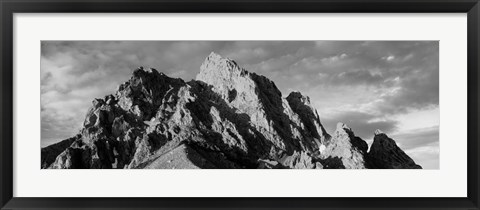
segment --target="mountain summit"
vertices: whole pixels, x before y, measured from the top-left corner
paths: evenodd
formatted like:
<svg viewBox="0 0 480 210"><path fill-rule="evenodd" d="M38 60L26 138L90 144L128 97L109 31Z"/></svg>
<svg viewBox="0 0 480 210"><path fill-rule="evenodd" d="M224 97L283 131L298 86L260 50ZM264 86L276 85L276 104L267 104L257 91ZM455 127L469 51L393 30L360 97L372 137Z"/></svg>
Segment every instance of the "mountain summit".
<svg viewBox="0 0 480 210"><path fill-rule="evenodd" d="M340 122L334 134L330 135L326 132L315 109L310 102L310 98L294 91L284 98L274 82L265 77L243 69L234 61L212 52L205 60L196 79L189 82L167 76L154 69L139 68L133 71L131 78L119 86L115 93L93 101L84 121L83 127L78 135L42 149L41 168L57 169L95 168L99 169L122 168L129 169L152 168L219 168L223 169L262 168L289 168L312 169L343 168L352 169L375 168L421 168L396 145L394 141L381 132L375 132L375 139L369 153L367 143L355 135L351 128Z"/></svg>

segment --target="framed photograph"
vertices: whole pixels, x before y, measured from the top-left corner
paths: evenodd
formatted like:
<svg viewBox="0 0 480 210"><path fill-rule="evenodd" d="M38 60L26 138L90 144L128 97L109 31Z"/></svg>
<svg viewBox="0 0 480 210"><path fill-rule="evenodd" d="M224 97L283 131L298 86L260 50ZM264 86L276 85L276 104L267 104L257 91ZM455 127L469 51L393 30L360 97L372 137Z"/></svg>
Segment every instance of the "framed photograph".
<svg viewBox="0 0 480 210"><path fill-rule="evenodd" d="M478 115L479 6L477 0L387 1L320 1L263 0L253 1L139 1L121 0L87 1L0 1L1 13L1 55L0 209L328 209L479 209L479 175Z"/></svg>

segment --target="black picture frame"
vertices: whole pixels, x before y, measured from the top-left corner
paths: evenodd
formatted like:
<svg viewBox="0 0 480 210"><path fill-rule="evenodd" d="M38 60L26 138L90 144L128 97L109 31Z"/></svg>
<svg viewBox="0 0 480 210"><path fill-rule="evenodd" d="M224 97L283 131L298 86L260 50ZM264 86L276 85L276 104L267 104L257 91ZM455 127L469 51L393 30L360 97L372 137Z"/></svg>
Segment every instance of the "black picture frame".
<svg viewBox="0 0 480 210"><path fill-rule="evenodd" d="M224 1L220 0L110 0L71 0L0 0L1 20L0 32L1 40L0 47L2 51L0 58L1 67L0 114L1 123L0 132L0 152L1 156L0 175L0 209L374 209L479 209L479 131L479 84L479 16L480 8L478 0L339 0L239 0ZM467 197L463 198L337 198L39 198L13 197L13 121L13 111L16 107L13 103L13 14L18 13L133 13L202 13L206 12L219 13L256 13L260 12L273 13L341 13L345 12L368 13L468 13L468 150L468 180Z"/></svg>

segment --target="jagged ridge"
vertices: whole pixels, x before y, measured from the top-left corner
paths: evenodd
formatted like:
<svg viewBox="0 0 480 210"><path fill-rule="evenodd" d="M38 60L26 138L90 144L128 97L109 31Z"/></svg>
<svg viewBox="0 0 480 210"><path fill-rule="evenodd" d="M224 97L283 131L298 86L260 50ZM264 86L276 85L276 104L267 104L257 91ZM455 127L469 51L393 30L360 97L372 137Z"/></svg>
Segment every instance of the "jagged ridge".
<svg viewBox="0 0 480 210"><path fill-rule="evenodd" d="M137 68L130 79L118 87L116 93L94 101L86 116L83 128L77 136L61 143L42 149L42 168L318 168L388 168L386 163L378 161L390 152L400 150L393 159L400 162L394 166L400 168L407 168L416 164L397 147L386 147L374 140L375 149L367 154L368 145L363 140L355 136L352 130L340 122L332 137L324 129L317 112L310 102L310 98L294 91L284 98L274 83L267 78L245 70L237 65L235 61L212 53L205 59L195 80L188 82L167 76L154 69Z"/></svg>

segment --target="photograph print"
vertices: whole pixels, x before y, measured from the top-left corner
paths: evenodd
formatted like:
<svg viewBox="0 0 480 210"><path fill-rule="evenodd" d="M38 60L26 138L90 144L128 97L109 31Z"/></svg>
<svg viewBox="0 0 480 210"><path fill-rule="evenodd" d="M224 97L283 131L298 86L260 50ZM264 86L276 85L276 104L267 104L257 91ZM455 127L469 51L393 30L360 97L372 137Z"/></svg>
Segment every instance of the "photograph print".
<svg viewBox="0 0 480 210"><path fill-rule="evenodd" d="M41 41L41 169L439 169L439 41Z"/></svg>

